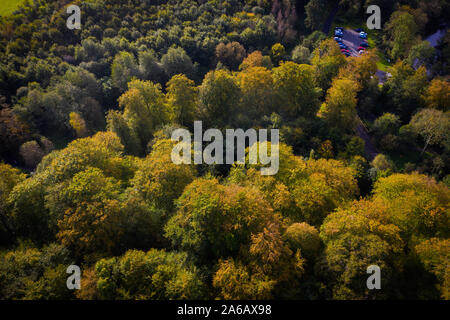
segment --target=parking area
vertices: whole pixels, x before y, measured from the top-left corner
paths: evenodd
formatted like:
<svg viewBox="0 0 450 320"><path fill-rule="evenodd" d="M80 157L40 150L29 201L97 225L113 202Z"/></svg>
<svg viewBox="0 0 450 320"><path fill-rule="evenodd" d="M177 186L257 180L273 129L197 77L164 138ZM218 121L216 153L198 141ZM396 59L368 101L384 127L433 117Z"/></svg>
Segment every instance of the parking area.
<svg viewBox="0 0 450 320"><path fill-rule="evenodd" d="M359 52L358 48L360 47L361 43L366 43L367 41L361 38L358 31L351 29L344 29L343 34L341 37L342 43L347 47L348 53L352 56L358 56Z"/></svg>

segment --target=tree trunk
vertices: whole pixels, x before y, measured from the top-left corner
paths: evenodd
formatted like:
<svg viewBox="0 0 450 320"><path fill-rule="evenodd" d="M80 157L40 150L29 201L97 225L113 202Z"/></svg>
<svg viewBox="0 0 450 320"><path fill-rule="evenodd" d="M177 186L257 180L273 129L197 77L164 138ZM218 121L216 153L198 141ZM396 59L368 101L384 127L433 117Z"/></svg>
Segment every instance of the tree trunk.
<svg viewBox="0 0 450 320"><path fill-rule="evenodd" d="M422 156L426 149L431 139L431 137L429 137L426 141L425 145L421 152L421 156Z"/></svg>

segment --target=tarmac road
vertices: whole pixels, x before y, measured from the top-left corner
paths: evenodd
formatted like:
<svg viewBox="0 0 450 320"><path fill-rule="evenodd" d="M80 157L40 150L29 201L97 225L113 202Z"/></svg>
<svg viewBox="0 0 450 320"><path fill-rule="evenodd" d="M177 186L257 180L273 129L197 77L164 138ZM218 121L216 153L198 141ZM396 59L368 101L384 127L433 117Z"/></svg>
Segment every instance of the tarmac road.
<svg viewBox="0 0 450 320"><path fill-rule="evenodd" d="M364 40L360 38L359 37L359 32L356 31L352 29L344 29L344 34L342 38L342 42L346 45L347 45L351 55L354 56L358 56L359 54L357 49Z"/></svg>

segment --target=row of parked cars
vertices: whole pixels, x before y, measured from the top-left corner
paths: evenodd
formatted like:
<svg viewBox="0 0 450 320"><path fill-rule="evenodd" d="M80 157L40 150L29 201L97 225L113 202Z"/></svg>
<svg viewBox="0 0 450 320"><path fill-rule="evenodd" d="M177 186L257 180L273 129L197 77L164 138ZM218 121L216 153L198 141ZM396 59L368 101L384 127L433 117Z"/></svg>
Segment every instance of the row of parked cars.
<svg viewBox="0 0 450 320"><path fill-rule="evenodd" d="M338 44L340 48L342 53L347 56L347 57L351 55L351 54L347 45L343 42L342 38L344 34L344 29L341 27L336 27L335 30L335 34L334 39ZM357 32L359 32L359 37L364 40L360 44L357 50L359 54L364 54L365 50L369 46L366 40L367 40L367 33L366 33L361 29L356 29Z"/></svg>
<svg viewBox="0 0 450 320"><path fill-rule="evenodd" d="M342 38L344 34L344 29L340 27L336 27L335 30L335 35L334 39L338 44L340 48L342 53L347 56L347 57L351 55L350 51L348 49L347 45L344 44L342 40Z"/></svg>

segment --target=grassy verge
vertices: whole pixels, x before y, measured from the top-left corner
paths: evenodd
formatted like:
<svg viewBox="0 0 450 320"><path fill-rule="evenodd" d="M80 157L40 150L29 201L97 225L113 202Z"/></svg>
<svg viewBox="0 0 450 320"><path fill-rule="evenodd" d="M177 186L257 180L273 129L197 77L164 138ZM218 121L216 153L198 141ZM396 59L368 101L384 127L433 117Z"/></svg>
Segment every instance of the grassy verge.
<svg viewBox="0 0 450 320"><path fill-rule="evenodd" d="M0 16L6 16L10 14L15 10L19 7L17 6L23 1L21 0L1 0L0 11Z"/></svg>

